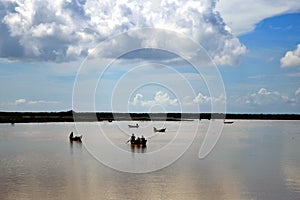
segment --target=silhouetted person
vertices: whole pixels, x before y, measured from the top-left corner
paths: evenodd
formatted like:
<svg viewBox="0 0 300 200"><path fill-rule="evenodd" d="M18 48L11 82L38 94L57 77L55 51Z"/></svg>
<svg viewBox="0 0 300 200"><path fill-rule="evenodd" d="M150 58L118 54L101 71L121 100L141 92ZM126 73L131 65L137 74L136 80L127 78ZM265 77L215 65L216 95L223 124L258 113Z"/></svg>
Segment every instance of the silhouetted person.
<svg viewBox="0 0 300 200"><path fill-rule="evenodd" d="M72 131L69 137L70 141L73 142L71 141L76 141L81 142L82 135L80 136L75 136L74 138L73 133Z"/></svg>
<svg viewBox="0 0 300 200"><path fill-rule="evenodd" d="M135 144L140 144L141 143L141 139L138 137L135 142Z"/></svg>
<svg viewBox="0 0 300 200"><path fill-rule="evenodd" d="M73 133L72 131L69 137L70 140L73 139Z"/></svg>
<svg viewBox="0 0 300 200"><path fill-rule="evenodd" d="M133 144L135 143L135 135L133 133L130 140L132 145Z"/></svg>
<svg viewBox="0 0 300 200"><path fill-rule="evenodd" d="M146 143L147 141L142 135L141 140L141 144L144 146L146 146Z"/></svg>

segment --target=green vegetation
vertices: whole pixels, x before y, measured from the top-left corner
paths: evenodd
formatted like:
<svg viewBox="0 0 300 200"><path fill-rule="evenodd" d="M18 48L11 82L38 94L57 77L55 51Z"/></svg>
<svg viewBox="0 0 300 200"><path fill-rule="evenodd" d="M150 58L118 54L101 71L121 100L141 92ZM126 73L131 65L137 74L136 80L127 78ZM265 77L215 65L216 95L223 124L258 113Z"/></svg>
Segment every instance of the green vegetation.
<svg viewBox="0 0 300 200"><path fill-rule="evenodd" d="M115 120L122 121L134 120L139 121L180 121L198 119L228 119L269 120L300 120L300 114L234 114L212 113L118 113L100 112L102 113L85 112L77 113L71 110L72 111L60 112L0 112L0 123L30 123L53 122L71 122L78 121L82 122L103 121L111 121Z"/></svg>

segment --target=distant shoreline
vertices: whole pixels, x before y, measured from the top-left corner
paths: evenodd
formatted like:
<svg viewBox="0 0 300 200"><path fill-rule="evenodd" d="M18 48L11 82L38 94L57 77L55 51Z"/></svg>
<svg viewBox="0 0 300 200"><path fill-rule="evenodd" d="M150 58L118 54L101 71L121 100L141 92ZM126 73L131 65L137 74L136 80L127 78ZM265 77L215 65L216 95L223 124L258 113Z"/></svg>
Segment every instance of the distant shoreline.
<svg viewBox="0 0 300 200"><path fill-rule="evenodd" d="M228 113L230 114L216 113L122 113L100 112L99 113L66 111L67 112L0 112L0 123L32 123L55 122L79 122L112 121L132 121L130 120L139 121L183 121L199 119L212 119L249 120L300 120L300 114L236 114Z"/></svg>

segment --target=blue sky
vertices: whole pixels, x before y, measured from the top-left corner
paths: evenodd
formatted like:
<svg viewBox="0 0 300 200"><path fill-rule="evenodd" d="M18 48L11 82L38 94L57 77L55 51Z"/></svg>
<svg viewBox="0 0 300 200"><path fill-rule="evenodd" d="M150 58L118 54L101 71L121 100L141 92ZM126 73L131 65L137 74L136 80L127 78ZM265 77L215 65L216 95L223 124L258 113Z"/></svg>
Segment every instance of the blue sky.
<svg viewBox="0 0 300 200"><path fill-rule="evenodd" d="M75 0L41 1L36 0L22 1L6 0L0 2L0 111L57 111L74 109L78 111L157 112L209 112L213 111L241 113L300 113L300 2L291 0L286 2L278 1L255 0L248 3L240 0L230 0L210 1L206 0L194 1L173 0L137 1L126 0L113 2L92 0L82 1ZM198 61L189 64L189 59Z"/></svg>

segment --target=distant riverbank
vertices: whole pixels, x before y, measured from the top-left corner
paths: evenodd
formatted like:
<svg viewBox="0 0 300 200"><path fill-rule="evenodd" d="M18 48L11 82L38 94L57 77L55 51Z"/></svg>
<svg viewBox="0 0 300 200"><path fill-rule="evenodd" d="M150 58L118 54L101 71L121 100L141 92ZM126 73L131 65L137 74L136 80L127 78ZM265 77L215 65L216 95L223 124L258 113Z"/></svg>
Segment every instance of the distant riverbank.
<svg viewBox="0 0 300 200"><path fill-rule="evenodd" d="M97 113L87 112L81 112L67 111L65 112L0 112L0 123L31 123L54 122L75 122L73 121L82 122L105 121L129 121L133 120L138 121L179 121L200 119L228 119L235 120L233 119L262 120L300 120L300 114L239 114L207 113L119 113L101 112Z"/></svg>

